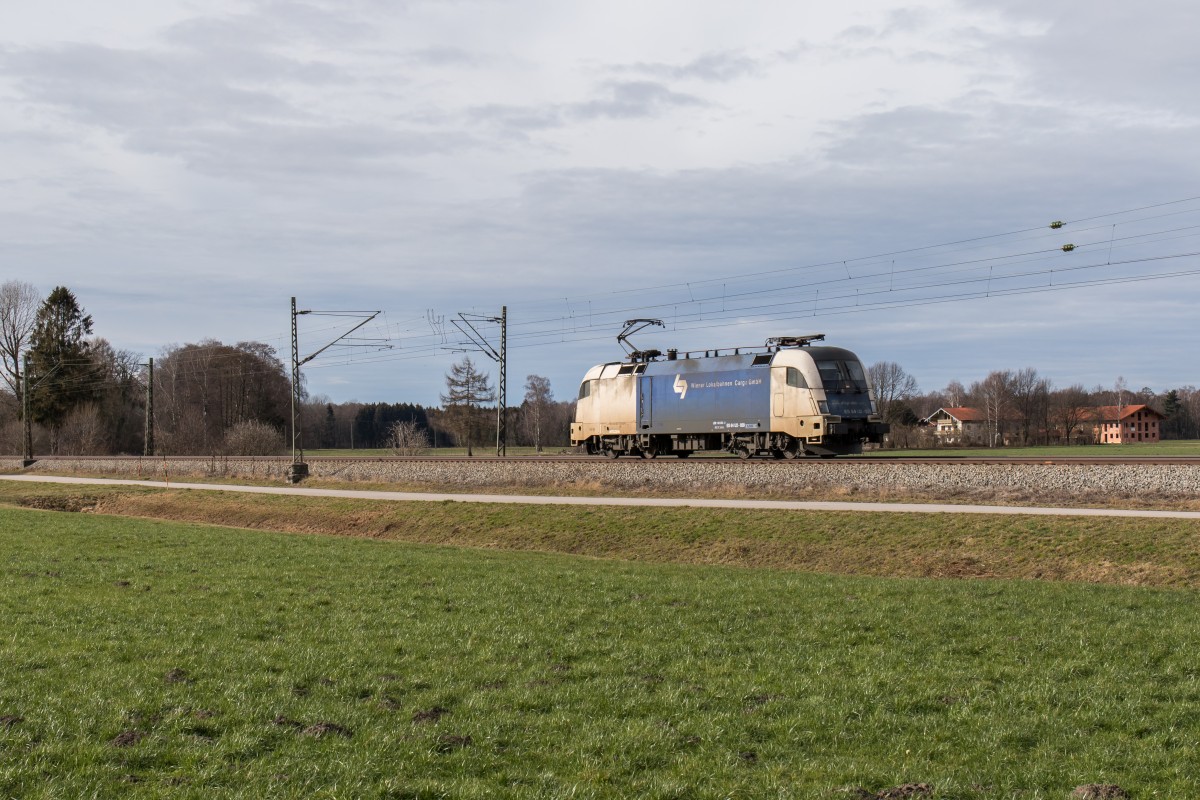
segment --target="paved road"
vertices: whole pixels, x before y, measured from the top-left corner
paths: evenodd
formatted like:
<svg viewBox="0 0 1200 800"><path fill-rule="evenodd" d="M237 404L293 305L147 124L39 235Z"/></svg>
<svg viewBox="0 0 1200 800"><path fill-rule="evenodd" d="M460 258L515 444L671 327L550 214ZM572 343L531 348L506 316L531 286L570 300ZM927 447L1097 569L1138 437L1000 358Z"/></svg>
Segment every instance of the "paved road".
<svg viewBox="0 0 1200 800"><path fill-rule="evenodd" d="M686 498L594 497L518 495L422 493L362 490L322 489L297 486L255 486L27 475L0 475L0 480L85 485L116 485L169 489L365 499L389 501L411 501L596 506L688 507L808 511L836 511L902 513L937 513L1060 516L1122 517L1200 520L1200 512L1108 509L853 502L753 500Z"/></svg>

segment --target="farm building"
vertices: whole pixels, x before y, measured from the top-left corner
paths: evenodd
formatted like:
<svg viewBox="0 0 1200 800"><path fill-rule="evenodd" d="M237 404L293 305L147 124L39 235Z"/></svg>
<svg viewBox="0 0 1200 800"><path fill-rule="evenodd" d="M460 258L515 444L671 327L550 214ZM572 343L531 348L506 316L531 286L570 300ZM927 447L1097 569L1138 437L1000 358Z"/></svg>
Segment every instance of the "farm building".
<svg viewBox="0 0 1200 800"><path fill-rule="evenodd" d="M1104 406L1090 410L1085 416L1086 423L1091 423L1095 442L1101 444L1112 444L1150 442L1159 442L1161 422L1165 418L1163 414L1144 404L1121 406Z"/></svg>
<svg viewBox="0 0 1200 800"><path fill-rule="evenodd" d="M934 433L940 441L949 444L981 443L987 440L987 416L979 409L968 407L942 407L921 422L934 427Z"/></svg>

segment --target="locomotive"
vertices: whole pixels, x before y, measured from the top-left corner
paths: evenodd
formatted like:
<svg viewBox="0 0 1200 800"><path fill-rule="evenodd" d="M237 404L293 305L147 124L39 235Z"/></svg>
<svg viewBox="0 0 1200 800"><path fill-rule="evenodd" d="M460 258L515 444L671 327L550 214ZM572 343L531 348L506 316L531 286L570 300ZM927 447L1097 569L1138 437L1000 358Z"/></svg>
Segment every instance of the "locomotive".
<svg viewBox="0 0 1200 800"><path fill-rule="evenodd" d="M864 442L879 442L890 427L880 418L867 372L858 357L847 349L813 344L824 340L823 334L769 338L763 347L687 352L630 349L628 361L596 365L586 372L579 390L575 421L571 425L571 441L589 453L615 458L625 454L651 458L666 454L685 458L698 451L724 450L745 458L759 455L791 459L803 456L829 457L861 453ZM618 341L623 343L631 330L662 322L655 320L630 320Z"/></svg>

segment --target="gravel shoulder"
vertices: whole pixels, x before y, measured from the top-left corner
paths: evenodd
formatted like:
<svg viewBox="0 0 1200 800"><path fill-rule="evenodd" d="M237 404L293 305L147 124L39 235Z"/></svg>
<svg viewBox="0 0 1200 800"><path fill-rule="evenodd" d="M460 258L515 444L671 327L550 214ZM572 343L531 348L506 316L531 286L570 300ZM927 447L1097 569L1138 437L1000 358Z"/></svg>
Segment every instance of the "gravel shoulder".
<svg viewBox="0 0 1200 800"><path fill-rule="evenodd" d="M311 459L305 486L320 488L346 487L406 491L596 497L616 494L639 497L881 502L1149 509L1200 511L1200 465L1124 464L863 464L846 461L798 462L747 462L732 460L701 460L666 465L634 460L583 462L343 461ZM24 470L17 459L0 459L0 469L16 474L66 474L152 481L210 481L261 484L286 483L286 463L199 457L192 461L165 461L152 459L38 462Z"/></svg>

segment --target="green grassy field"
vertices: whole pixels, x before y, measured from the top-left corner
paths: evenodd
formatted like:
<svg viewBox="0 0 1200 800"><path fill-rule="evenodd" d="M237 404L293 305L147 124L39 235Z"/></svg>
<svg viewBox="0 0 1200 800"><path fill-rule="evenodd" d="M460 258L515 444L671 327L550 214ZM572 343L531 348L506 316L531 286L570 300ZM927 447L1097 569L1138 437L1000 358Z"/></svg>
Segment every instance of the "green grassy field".
<svg viewBox="0 0 1200 800"><path fill-rule="evenodd" d="M611 562L561 555L475 551L333 537L289 535L88 515L0 509L0 795L16 797L800 797L859 798L907 783L928 782L935 798L1065 798L1079 783L1115 783L1139 798L1200 796L1200 674L1196 592L1028 582L847 578L747 569Z"/></svg>

